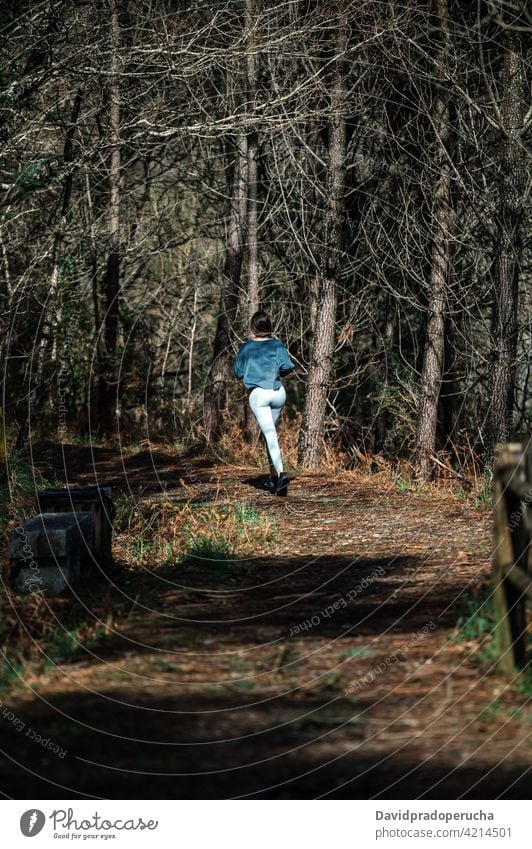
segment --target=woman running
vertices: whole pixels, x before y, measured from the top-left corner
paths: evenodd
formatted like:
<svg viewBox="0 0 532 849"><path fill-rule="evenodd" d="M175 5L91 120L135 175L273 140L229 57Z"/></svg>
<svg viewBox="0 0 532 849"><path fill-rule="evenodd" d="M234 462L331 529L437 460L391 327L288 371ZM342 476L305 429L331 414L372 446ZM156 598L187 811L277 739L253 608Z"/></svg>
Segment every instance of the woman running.
<svg viewBox="0 0 532 849"><path fill-rule="evenodd" d="M242 379L248 391L249 405L255 417L266 444L271 475L266 487L274 494L283 495L287 494L288 477L283 470L283 465L276 430L276 425L286 400L286 393L279 377L289 374L295 367L284 344L278 339L272 336L272 327L270 319L264 311L260 310L252 316L251 323L252 337L241 346L234 363L234 372L237 378Z"/></svg>

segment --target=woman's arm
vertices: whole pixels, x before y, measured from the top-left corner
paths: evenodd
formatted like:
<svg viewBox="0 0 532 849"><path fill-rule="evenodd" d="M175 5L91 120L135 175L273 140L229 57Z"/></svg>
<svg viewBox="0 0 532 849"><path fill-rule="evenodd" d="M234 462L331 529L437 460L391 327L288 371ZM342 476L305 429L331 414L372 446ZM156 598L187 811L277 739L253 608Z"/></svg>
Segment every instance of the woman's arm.
<svg viewBox="0 0 532 849"><path fill-rule="evenodd" d="M238 379L242 379L244 375L245 363L245 359L244 346L241 347L234 362L233 369L235 375Z"/></svg>
<svg viewBox="0 0 532 849"><path fill-rule="evenodd" d="M281 343L278 360L279 362L279 371L280 375L286 375L295 369L295 365L290 358L287 348Z"/></svg>

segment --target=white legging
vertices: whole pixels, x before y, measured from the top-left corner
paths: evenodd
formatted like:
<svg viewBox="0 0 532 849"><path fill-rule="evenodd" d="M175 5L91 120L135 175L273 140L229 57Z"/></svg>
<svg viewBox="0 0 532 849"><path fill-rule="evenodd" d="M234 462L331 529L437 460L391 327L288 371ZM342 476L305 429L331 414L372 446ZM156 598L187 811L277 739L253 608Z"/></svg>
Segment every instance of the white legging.
<svg viewBox="0 0 532 849"><path fill-rule="evenodd" d="M270 465L280 475L283 471L283 467L276 429L276 425L283 407L286 401L286 392L282 385L279 389L264 389L256 386L249 395L249 404L265 439Z"/></svg>

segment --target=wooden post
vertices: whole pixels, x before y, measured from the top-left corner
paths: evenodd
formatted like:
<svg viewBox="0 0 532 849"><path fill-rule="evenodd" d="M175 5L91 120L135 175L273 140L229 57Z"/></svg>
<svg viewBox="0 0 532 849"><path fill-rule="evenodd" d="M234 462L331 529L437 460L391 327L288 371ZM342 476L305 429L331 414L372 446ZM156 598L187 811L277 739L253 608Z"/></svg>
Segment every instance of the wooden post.
<svg viewBox="0 0 532 849"><path fill-rule="evenodd" d="M511 490L524 474L524 446L521 442L497 446L494 485L494 546L492 568L494 594L495 634L498 656L498 667L507 675L516 676L526 663L526 596L507 576L514 563L521 567L528 548L529 535L525 526L520 498L514 495Z"/></svg>

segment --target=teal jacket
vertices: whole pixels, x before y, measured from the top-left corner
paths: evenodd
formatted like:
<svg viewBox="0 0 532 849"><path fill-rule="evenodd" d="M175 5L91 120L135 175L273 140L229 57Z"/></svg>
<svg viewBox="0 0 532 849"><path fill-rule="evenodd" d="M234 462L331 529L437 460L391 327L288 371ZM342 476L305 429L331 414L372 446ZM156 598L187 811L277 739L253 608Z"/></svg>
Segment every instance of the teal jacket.
<svg viewBox="0 0 532 849"><path fill-rule="evenodd" d="M234 363L233 370L237 378L242 379L246 388L260 387L266 389L279 389L282 385L279 378L294 370L295 366L291 360L284 344L278 339L273 337L262 341L251 340L246 341L240 348Z"/></svg>

